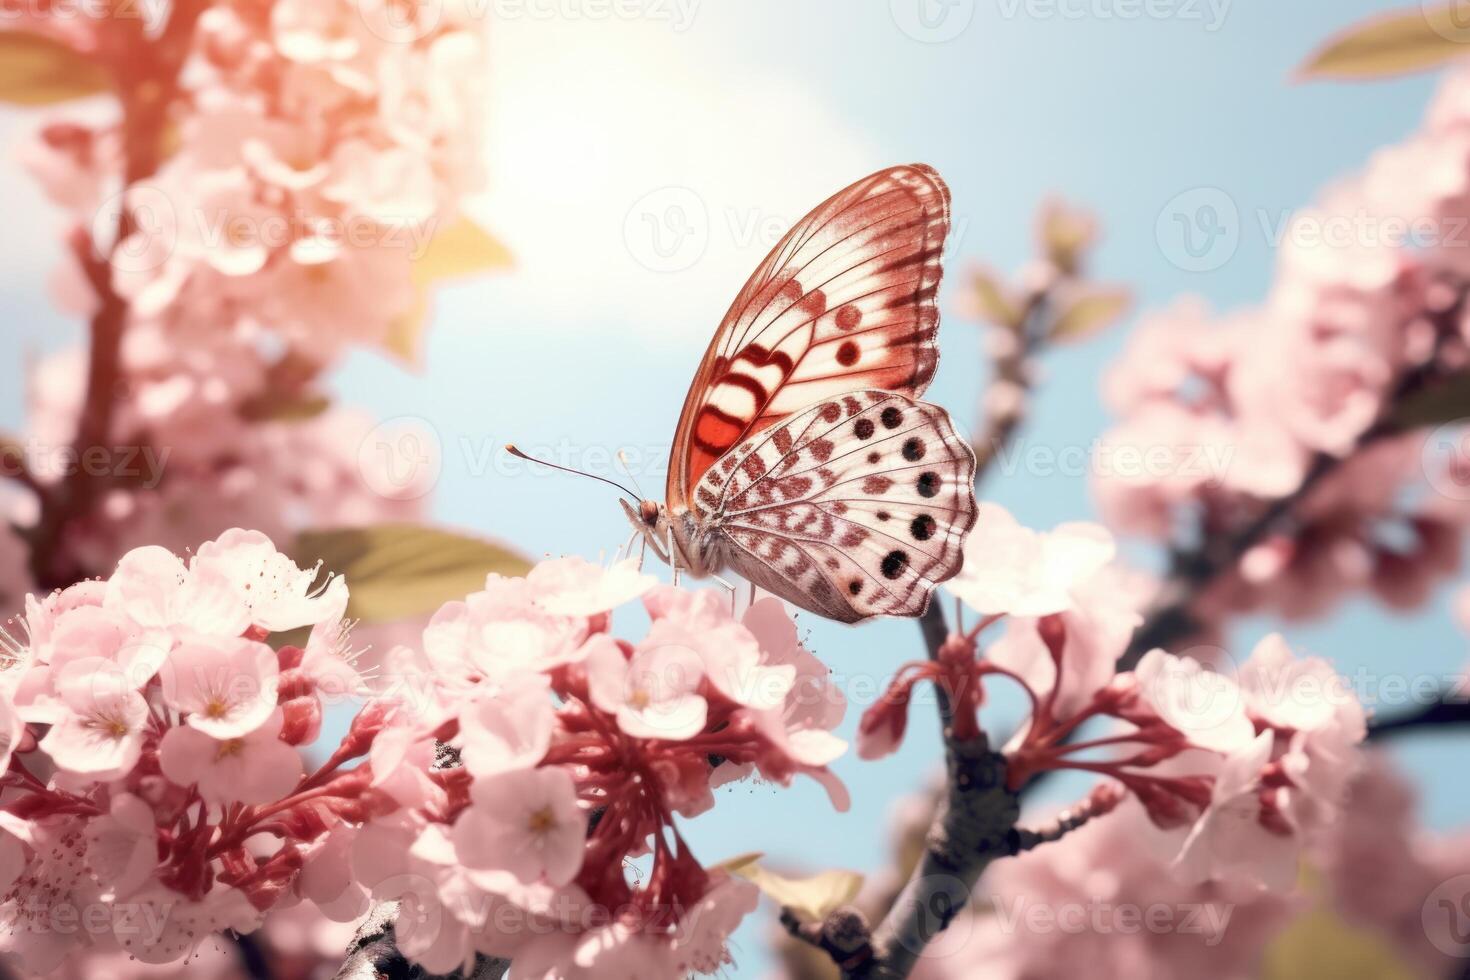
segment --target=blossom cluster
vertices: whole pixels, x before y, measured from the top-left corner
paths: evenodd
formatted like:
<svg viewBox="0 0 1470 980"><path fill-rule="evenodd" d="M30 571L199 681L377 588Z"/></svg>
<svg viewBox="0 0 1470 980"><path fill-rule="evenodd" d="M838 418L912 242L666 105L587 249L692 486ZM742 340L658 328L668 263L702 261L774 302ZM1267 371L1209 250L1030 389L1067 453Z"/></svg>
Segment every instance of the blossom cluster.
<svg viewBox="0 0 1470 980"><path fill-rule="evenodd" d="M348 594L340 578L315 589L316 569L301 570L259 533L234 530L200 546L188 563L158 546L131 550L106 581L88 580L40 599L28 598L20 636L9 631L8 662L0 677L4 775L0 875L0 949L28 972L48 971L71 953L122 951L146 963L174 962L188 956L203 937L224 929L250 933L286 894L311 894L318 876L311 867L332 829L359 819L364 773L340 772L342 764L367 749L351 736L323 766L308 775L301 749L318 737L325 703L363 692L342 625ZM265 643L275 633L310 628L304 647Z"/></svg>
<svg viewBox="0 0 1470 980"><path fill-rule="evenodd" d="M785 785L800 774L819 780L840 810L847 807L846 791L826 767L846 749L832 733L846 710L822 663L800 646L795 627L778 599L762 599L734 619L727 594L658 587L629 561L605 571L574 559L540 564L524 579L490 578L484 591L442 608L425 631L421 650L398 649L385 662L405 706L390 717L369 754L375 786L400 806L367 824L355 845L354 877L375 897L403 900L427 926L398 931L399 949L430 972L445 972L471 963L476 953L511 958L516 978L670 977L719 970L730 958L724 940L757 900L755 885L698 861L679 833L675 817L692 817L712 807L716 787L751 776ZM645 636L634 643L611 635L610 611L639 597L651 622ZM453 752L452 768L429 768L435 738Z"/></svg>
<svg viewBox="0 0 1470 980"><path fill-rule="evenodd" d="M111 575L28 601L0 674L0 953L30 974L51 970L72 956L178 964L214 933L251 934L271 915L303 906L302 921L352 922L376 899L404 903L397 939L404 954L436 974L469 964L477 953L515 957L517 977L672 977L717 970L729 959L724 940L756 902L755 885L694 857L674 822L710 809L717 787L751 776L785 785L801 774L822 782L839 808L848 805L844 788L826 768L847 746L832 734L846 705L777 599L758 601L736 619L724 594L659 587L629 562L606 569L574 558L543 562L522 579L490 575L484 590L444 606L424 630L421 647L392 649L374 678L356 669L345 582L296 565L259 532L234 530L200 546L188 562L155 545L129 551ZM362 702L344 737L327 751L319 742L326 705ZM651 623L641 640L625 641L610 633L613 610L640 601Z"/></svg>
<svg viewBox="0 0 1470 980"><path fill-rule="evenodd" d="M422 479L401 487L385 474L391 460L356 452L371 427L355 414L329 406L316 380L352 344L412 354L428 301L415 266L431 238L457 220L459 201L480 185L485 43L471 10L453 5L407 6L375 0L220 2L170 4L157 38L141 35L135 17L76 17L39 11L15 18L6 27L53 35L146 95L146 107L124 92L115 115L89 105L57 108L22 151L22 160L66 218L69 249L50 283L59 310L94 322L94 337L117 336L115 351L62 350L37 363L29 385L30 417L16 463L35 497L0 501L6 520L25 527L45 522L58 484L71 478L100 488L36 561L46 588L103 571L132 546L156 544L180 548L242 522L279 536L302 525L347 526L417 517ZM76 446L80 418L99 412L98 398L109 399L100 445ZM177 73L150 74L169 59L167 45L181 46ZM0 540L0 561L13 543Z"/></svg>
<svg viewBox="0 0 1470 980"><path fill-rule="evenodd" d="M1144 320L1104 380L1103 394L1120 421L1102 440L1098 460L1130 451L1150 464L1127 470L1098 466L1094 482L1103 517L1116 530L1164 539L1190 528L1198 541L1258 519L1275 500L1301 495L1292 519L1246 550L1197 605L1205 625L1241 611L1272 611L1290 616L1317 615L1350 591L1370 591L1394 607L1413 607L1456 569L1465 519L1467 455L1456 432L1439 433L1434 444L1392 421L1411 393L1461 370L1470 357L1466 320L1467 267L1470 118L1465 109L1470 74L1462 70L1448 75L1422 129L1402 143L1377 152L1364 171L1339 183L1281 225L1276 280L1262 306L1216 317L1198 300L1184 300Z"/></svg>
<svg viewBox="0 0 1470 980"><path fill-rule="evenodd" d="M1096 525L1068 524L1042 534L1023 527L1001 508L986 504L968 543L966 568L948 587L983 619L972 630L951 636L935 661L910 666L863 719L858 750L867 758L890 752L902 736L912 687L925 678L942 686L955 706L954 737L976 738L986 678L1005 678L1022 686L1033 708L1028 720L1004 748L1009 784L1016 790L1041 771L1074 769L1106 776L1136 799L1159 832L1159 846L1170 851L1170 865L1182 882L1243 881L1280 889L1292 887L1301 849L1334 822L1356 763L1356 747L1366 735L1366 715L1351 687L1323 659L1296 659L1279 634L1265 637L1232 677L1192 657L1151 650L1131 671L1116 671L1140 617L1133 611L1137 593L1111 566L1115 548L1109 532ZM1004 632L981 653L979 634L997 624Z"/></svg>

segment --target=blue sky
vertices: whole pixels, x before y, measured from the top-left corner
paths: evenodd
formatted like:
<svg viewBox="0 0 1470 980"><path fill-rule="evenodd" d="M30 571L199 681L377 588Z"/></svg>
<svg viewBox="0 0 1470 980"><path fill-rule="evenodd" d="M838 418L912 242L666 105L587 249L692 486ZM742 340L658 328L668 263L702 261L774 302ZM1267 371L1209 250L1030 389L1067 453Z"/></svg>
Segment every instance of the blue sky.
<svg viewBox="0 0 1470 980"><path fill-rule="evenodd" d="M1292 84L1290 71L1327 34L1385 6L1360 0L1251 4L1218 0L872 0L633 1L638 17L541 15L594 8L532 2L493 26L487 191L471 208L519 257L514 273L442 291L422 373L409 373L375 354L352 356L335 383L343 399L432 431L444 453L432 509L438 521L506 539L529 554L610 554L625 537L625 522L607 487L510 466L494 450L510 439L606 472L612 451L628 448L645 491L660 493L662 456L699 355L731 298L781 230L833 190L885 164L918 160L937 166L953 189L957 232L941 306L952 311L957 270L974 261L1014 270L1030 257L1032 214L1054 192L1096 210L1107 235L1094 261L1097 276L1131 285L1143 310L1192 292L1220 309L1259 301L1271 281L1273 222L1417 124L1434 81L1428 76L1371 85ZM816 786L727 788L716 810L691 824L689 838L709 861L757 849L802 868L876 868L886 857L889 806L924 780L938 757L937 739L922 706L904 750L884 762L838 764L856 797L852 813L834 818ZM1293 643L1352 668L1434 675L1460 668L1467 654L1444 597L1411 619L1354 600L1329 622L1287 629ZM43 285L56 221L8 162L10 229L0 240L0 322L15 352L52 348L77 336L76 326L49 309ZM1025 445L1056 450L1086 446L1107 426L1096 379L1122 343L1122 330L1049 358ZM850 629L802 617L812 647L856 693L921 653L915 626L899 621ZM1015 472L991 480L985 493L1037 527L1095 515L1084 477ZM1239 247L1207 271L1192 271L1158 221L1179 195L1230 204ZM968 422L985 381L977 327L947 314L940 371L930 396ZM1470 789L1432 773L1463 762L1463 745L1439 737L1401 746L1406 763L1423 777L1426 813L1440 827L1462 821ZM0 429L20 425L20 357L0 391ZM741 931L739 977L760 975L760 925ZM1272 623L1250 621L1231 639L1240 654ZM1001 731L1019 706L1002 699L991 714ZM27 115L0 116L0 136L17 134Z"/></svg>

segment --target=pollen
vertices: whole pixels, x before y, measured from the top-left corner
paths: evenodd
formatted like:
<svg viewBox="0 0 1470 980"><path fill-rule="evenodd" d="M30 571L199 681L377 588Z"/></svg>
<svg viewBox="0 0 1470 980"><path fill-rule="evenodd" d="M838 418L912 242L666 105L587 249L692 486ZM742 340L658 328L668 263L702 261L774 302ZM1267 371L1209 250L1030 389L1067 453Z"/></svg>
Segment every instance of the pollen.
<svg viewBox="0 0 1470 980"><path fill-rule="evenodd" d="M534 834L541 835L549 832L556 825L555 817L550 806L545 806L530 814L527 823L528 830Z"/></svg>

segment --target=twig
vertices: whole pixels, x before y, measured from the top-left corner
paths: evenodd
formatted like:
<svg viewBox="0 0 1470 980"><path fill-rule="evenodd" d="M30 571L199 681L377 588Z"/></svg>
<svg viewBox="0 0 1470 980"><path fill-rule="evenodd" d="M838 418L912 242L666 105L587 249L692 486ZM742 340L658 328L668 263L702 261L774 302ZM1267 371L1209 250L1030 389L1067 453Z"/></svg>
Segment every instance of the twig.
<svg viewBox="0 0 1470 980"><path fill-rule="evenodd" d="M1340 457L1320 452L1314 456L1301 483L1292 493L1270 502L1261 513L1222 540L1207 538L1194 548L1172 550L1169 575L1128 648L1117 664L1120 671L1131 670L1143 655L1155 648L1168 647L1192 634L1199 628L1192 610L1202 594L1223 573L1234 567L1245 553L1292 517L1300 503L1328 476L1338 470L1347 461L1382 439L1405 433L1392 415L1399 404L1437 378L1437 357L1430 357L1421 368L1407 373L1396 386L1378 420L1359 439L1352 451ZM1445 309L1431 315L1440 344L1448 336L1457 336L1470 287L1456 284L1454 301Z"/></svg>
<svg viewBox="0 0 1470 980"><path fill-rule="evenodd" d="M850 980L892 980L908 976L928 943L946 928L967 902L980 875L994 859L1015 854L1018 843L1014 830L1019 814L1018 796L1006 787L1004 757L990 750L986 736L963 740L954 738L952 703L941 685L935 685L946 755L947 789L936 810L923 853L903 889L866 944L869 956L851 956L837 962ZM933 603L920 621L930 659L937 659L948 632L942 611Z"/></svg>
<svg viewBox="0 0 1470 980"><path fill-rule="evenodd" d="M1369 725L1368 740L1374 741L1399 735L1433 728L1470 725L1470 688L1447 690L1439 700L1413 711L1381 719L1376 719Z"/></svg>
<svg viewBox="0 0 1470 980"><path fill-rule="evenodd" d="M1341 465L1342 459L1321 453L1314 458L1301 484L1291 494L1275 500L1256 518L1222 541L1208 541L1193 549L1173 551L1169 577L1144 616L1144 621L1116 666L1119 671L1131 670L1146 653L1155 648L1166 648L1199 629L1192 610L1201 595L1221 574L1233 567L1243 555L1289 518L1297 506L1322 480Z"/></svg>

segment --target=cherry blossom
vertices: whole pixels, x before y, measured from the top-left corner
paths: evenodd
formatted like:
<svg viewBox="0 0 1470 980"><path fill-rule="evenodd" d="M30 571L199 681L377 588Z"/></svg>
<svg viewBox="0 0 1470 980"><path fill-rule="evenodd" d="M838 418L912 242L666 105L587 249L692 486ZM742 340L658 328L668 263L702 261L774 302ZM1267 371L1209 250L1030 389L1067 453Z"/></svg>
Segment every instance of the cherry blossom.
<svg viewBox="0 0 1470 980"><path fill-rule="evenodd" d="M254 804L269 803L287 796L302 774L302 762L298 752L280 739L284 716L278 708L262 724L245 734L220 739L188 726L170 729L158 745L159 764L164 775L179 786L194 786L205 801L216 804L235 802Z"/></svg>
<svg viewBox="0 0 1470 980"><path fill-rule="evenodd" d="M753 888L697 861L680 833L678 821L713 807L715 786L755 775L784 785L800 774L820 781L841 807L846 793L826 768L846 747L831 734L845 707L819 662L798 644L794 625L777 600L762 600L736 619L724 594L657 587L624 563L602 570L577 558L539 563L523 580L491 575L483 592L444 606L424 630L422 651L396 651L389 659L401 707L387 712L370 754L376 784L401 807L367 824L354 849L356 876L378 898L399 898L433 910L437 927L400 939L400 949L427 969L453 969L480 954L513 957L517 974L532 977L675 976L691 969L716 970L728 960L725 938L755 901ZM641 596L650 622L643 638L625 641L611 632L619 604ZM462 766L431 771L429 745L436 734L458 750ZM643 855L651 858L649 874L632 881L624 862ZM537 925L505 931L493 927L507 915Z"/></svg>
<svg viewBox="0 0 1470 980"><path fill-rule="evenodd" d="M1111 537L1102 528L1076 527L1049 536L1019 533L1003 512L992 508L992 517L1015 547L979 557L990 563L984 574L1003 586L975 591L975 577L958 589L961 596L993 611L971 629L950 635L933 661L905 666L862 720L858 749L867 758L894 752L904 735L914 686L927 679L949 694L955 738L977 738L987 685L997 678L1022 686L1031 707L1030 716L1004 748L1008 787L1018 791L1040 772L1070 768L1110 778L1135 797L1155 828L1155 848L1185 883L1236 881L1286 888L1295 880L1296 856L1335 819L1366 733L1363 709L1344 680L1324 660L1297 658L1280 635L1268 635L1232 677L1192 657L1151 650L1129 672L1116 670L1139 620L1134 608L1138 595L1107 563L1112 558ZM1038 616L1006 615L1007 608L1053 610ZM999 626L1004 632L982 649L982 634ZM1005 584L1006 569L1016 566L1015 583ZM1050 548L1072 558L1046 558Z"/></svg>
<svg viewBox="0 0 1470 980"><path fill-rule="evenodd" d="M184 714L186 723L204 734L221 739L229 739L248 734L261 726L277 708L279 663L274 652L263 643L242 637L231 638L191 636L183 639L162 670L163 695L169 706Z"/></svg>

